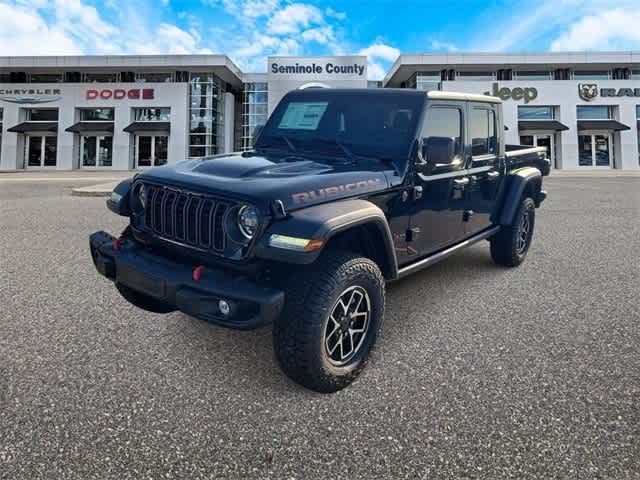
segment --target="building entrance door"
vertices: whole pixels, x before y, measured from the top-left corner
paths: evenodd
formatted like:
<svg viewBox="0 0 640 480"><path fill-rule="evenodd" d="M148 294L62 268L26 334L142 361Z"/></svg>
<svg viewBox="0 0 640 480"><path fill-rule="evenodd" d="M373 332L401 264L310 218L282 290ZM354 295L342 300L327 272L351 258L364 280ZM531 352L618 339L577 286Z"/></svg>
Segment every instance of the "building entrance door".
<svg viewBox="0 0 640 480"><path fill-rule="evenodd" d="M613 143L611 133L595 133L593 134L582 134L578 135L579 166L597 168L611 168L613 163Z"/></svg>
<svg viewBox="0 0 640 480"><path fill-rule="evenodd" d="M112 165L113 136L81 136L80 148L81 168L104 167L111 167Z"/></svg>
<svg viewBox="0 0 640 480"><path fill-rule="evenodd" d="M56 166L57 148L57 136L29 135L26 139L26 150L25 155L27 168L50 168Z"/></svg>
<svg viewBox="0 0 640 480"><path fill-rule="evenodd" d="M167 163L168 155L168 135L136 135L136 168L145 168L163 165Z"/></svg>
<svg viewBox="0 0 640 480"><path fill-rule="evenodd" d="M520 135L520 141L522 145L528 145L540 147L545 147L547 150L547 155L555 169L557 168L555 142L555 134L543 133L531 133L531 134Z"/></svg>

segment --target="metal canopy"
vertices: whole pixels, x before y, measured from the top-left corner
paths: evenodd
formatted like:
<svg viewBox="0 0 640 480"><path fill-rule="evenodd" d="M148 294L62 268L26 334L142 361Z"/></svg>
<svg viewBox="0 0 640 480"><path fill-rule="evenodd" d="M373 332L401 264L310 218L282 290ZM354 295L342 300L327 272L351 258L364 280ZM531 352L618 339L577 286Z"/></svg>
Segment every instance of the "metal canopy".
<svg viewBox="0 0 640 480"><path fill-rule="evenodd" d="M67 132L81 133L86 132L114 132L114 126L113 122L102 122L90 121L88 122L79 122L71 126L66 129Z"/></svg>
<svg viewBox="0 0 640 480"><path fill-rule="evenodd" d="M165 132L170 132L170 122L150 121L143 121L141 122L134 122L129 125L122 130L129 133L144 132L154 131Z"/></svg>
<svg viewBox="0 0 640 480"><path fill-rule="evenodd" d="M617 131L630 130L630 127L622 123L615 120L607 119L609 120L578 120L578 131L595 130L602 130Z"/></svg>
<svg viewBox="0 0 640 480"><path fill-rule="evenodd" d="M32 133L57 132L58 128L58 122L23 122L6 130L9 132L20 133Z"/></svg>
<svg viewBox="0 0 640 480"><path fill-rule="evenodd" d="M556 120L523 120L518 122L518 129L521 131L533 131L537 130L544 131L564 131L569 130L569 127Z"/></svg>

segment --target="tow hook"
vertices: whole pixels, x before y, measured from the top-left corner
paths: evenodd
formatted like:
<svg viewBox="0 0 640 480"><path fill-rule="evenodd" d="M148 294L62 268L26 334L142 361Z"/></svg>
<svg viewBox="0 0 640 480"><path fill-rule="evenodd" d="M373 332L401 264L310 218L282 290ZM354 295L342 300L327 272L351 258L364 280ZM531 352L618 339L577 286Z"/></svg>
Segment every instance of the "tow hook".
<svg viewBox="0 0 640 480"><path fill-rule="evenodd" d="M118 238L114 241L113 246L114 250L119 251L120 251L125 240L130 237L130 226L127 226L122 232Z"/></svg>

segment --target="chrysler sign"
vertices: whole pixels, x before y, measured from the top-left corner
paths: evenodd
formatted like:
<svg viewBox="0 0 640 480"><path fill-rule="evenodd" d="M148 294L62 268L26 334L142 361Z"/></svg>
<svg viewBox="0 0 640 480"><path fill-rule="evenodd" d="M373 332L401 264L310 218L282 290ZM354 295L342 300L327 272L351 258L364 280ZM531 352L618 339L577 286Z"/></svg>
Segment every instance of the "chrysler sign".
<svg viewBox="0 0 640 480"><path fill-rule="evenodd" d="M35 88L10 88L8 89L0 89L0 100L11 103L26 104L35 104L53 102L61 99L61 89Z"/></svg>
<svg viewBox="0 0 640 480"><path fill-rule="evenodd" d="M135 100L141 99L148 100L155 99L155 92L153 88L146 88L142 89L136 88L131 89L111 88L106 88L104 89L90 89L86 91L86 100L95 100L99 99L104 100L111 100L109 99L120 100L126 99Z"/></svg>

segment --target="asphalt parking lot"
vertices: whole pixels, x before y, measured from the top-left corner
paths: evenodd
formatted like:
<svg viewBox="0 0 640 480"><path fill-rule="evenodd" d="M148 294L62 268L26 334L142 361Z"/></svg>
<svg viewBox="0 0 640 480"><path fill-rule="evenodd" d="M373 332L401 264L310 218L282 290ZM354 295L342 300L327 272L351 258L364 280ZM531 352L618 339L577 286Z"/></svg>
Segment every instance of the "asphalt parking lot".
<svg viewBox="0 0 640 480"><path fill-rule="evenodd" d="M559 178L548 180L549 199L538 212L537 229L527 262L520 269L508 270L492 265L486 241L432 268L389 286L386 325L368 366L354 385L334 395L319 395L300 388L281 374L272 356L270 328L249 332L226 331L178 313L162 316L139 311L122 300L110 283L95 273L88 253L88 235L99 228L117 233L126 223L106 210L103 199L70 197L67 182L0 183L0 479L202 478L345 479L527 478L618 479L640 477L640 178Z"/></svg>

